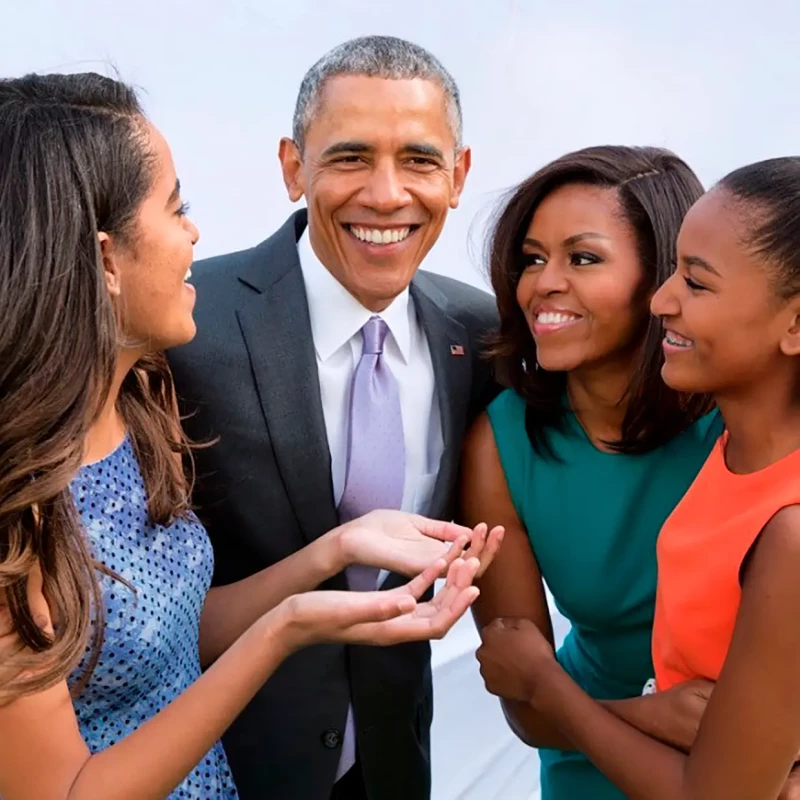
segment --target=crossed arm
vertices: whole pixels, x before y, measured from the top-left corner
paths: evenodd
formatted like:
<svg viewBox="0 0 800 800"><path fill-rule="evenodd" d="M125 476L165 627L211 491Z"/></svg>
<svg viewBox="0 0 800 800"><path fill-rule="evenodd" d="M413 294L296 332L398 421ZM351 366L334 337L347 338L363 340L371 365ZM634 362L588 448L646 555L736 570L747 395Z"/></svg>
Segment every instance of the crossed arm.
<svg viewBox="0 0 800 800"><path fill-rule="evenodd" d="M513 694L547 716L623 791L634 800L705 800L710 797L731 800L765 800L780 797L800 748L800 687L797 680L797 666L800 655L800 581L800 507L794 506L777 513L764 529L747 569L735 631L728 656L702 719L694 746L688 756L664 745L617 718L586 695L557 664L548 643L530 622L497 620L483 631L485 645L479 652L484 677L491 692L514 683Z"/></svg>
<svg viewBox="0 0 800 800"><path fill-rule="evenodd" d="M465 442L460 495L461 519L465 524L484 519L492 525L502 525L506 531L502 546L478 584L482 592L472 609L479 630L499 617L531 620L552 648L554 643L552 625L541 574L525 530L518 517L510 496L488 416L484 414L473 427ZM618 716L658 739L688 750L695 737L699 718L711 686L698 683L683 691L605 702L604 706ZM502 706L510 727L521 740L530 746L568 750L577 749L576 742L547 714L500 691Z"/></svg>
<svg viewBox="0 0 800 800"><path fill-rule="evenodd" d="M478 654L487 689L500 696L507 716L517 735L532 746L580 750L628 796L636 800L760 800L796 796L797 784L789 774L800 750L800 683L797 679L800 646L800 506L783 509L765 526L746 573L734 638L719 681L713 686L706 684L618 702L600 703L589 697L561 668L554 656L552 631L538 568L510 500L488 420L483 419L467 443L462 496L465 522L479 513L491 524L503 522L507 536L494 562L480 582L481 596L474 610L484 643ZM484 465L494 462L494 466L478 480L469 470L479 457ZM684 703L694 690L699 695L696 704Z"/></svg>

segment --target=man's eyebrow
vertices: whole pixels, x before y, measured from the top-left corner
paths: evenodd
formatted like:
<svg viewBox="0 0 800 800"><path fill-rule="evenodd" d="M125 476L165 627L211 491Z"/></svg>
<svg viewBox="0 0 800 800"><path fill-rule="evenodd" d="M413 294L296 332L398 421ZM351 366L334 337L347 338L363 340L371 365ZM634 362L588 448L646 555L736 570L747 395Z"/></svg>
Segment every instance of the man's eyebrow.
<svg viewBox="0 0 800 800"><path fill-rule="evenodd" d="M373 148L364 142L354 141L342 141L334 144L327 148L323 153L323 157L328 157L348 153L361 153L372 152Z"/></svg>
<svg viewBox="0 0 800 800"><path fill-rule="evenodd" d="M403 148L404 152L412 154L428 156L440 160L444 160L444 155L442 151L436 147L432 145L421 143L408 143Z"/></svg>
<svg viewBox="0 0 800 800"><path fill-rule="evenodd" d="M374 147L364 142L354 140L352 141L343 141L335 143L323 151L322 158L328 158L338 155L347 154L358 154L374 152ZM410 142L405 144L402 148L402 153L429 157L440 161L444 161L444 153L438 148L429 144L414 142Z"/></svg>

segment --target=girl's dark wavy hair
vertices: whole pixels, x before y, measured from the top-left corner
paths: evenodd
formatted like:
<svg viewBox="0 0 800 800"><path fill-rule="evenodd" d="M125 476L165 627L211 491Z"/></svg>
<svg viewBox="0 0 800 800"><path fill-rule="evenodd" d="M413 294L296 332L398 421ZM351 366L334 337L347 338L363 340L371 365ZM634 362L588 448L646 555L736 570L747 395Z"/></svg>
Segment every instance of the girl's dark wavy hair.
<svg viewBox="0 0 800 800"><path fill-rule="evenodd" d="M490 341L488 350L499 382L522 396L527 404L526 429L536 451L552 456L546 430L563 426L566 373L533 368L538 364L535 343L516 297L517 285L524 269L522 245L535 211L546 196L564 185L577 184L614 189L618 194L620 209L636 233L638 250L647 280L639 296L645 300L671 273L675 265L677 236L686 212L704 192L700 181L686 163L668 150L650 147L597 146L570 153L545 166L514 189L495 220L489 242L489 271L500 314L500 327ZM674 437L711 407L707 397L680 395L665 385L660 374L664 358L661 343L663 332L660 320L649 316L638 353L638 361L626 394L627 406L620 439L606 444L619 453L648 453Z"/></svg>
<svg viewBox="0 0 800 800"><path fill-rule="evenodd" d="M155 165L143 113L134 91L120 82L95 74L33 75L0 81L0 399L0 611L4 602L17 640L0 658L0 703L49 687L71 674L90 645L89 674L99 652L103 627L96 564L92 558L68 487L82 461L86 435L108 396L121 339L115 309L106 288L98 237L100 231L136 246L136 212L152 186ZM118 402L143 473L152 520L165 524L189 509L189 482L180 459L189 449L180 427L172 379L163 354L142 358L125 378ZM28 603L29 575L39 566L54 624L53 635L40 629Z"/></svg>

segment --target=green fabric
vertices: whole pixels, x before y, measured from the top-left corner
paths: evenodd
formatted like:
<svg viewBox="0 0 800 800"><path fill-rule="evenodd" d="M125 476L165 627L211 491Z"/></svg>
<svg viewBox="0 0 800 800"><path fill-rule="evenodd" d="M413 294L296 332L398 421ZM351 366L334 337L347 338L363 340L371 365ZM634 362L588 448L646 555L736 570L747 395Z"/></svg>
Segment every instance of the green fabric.
<svg viewBox="0 0 800 800"><path fill-rule="evenodd" d="M590 695L598 699L618 699L639 695L646 681L653 676L650 645L656 591L656 539L661 526L694 479L723 429L719 412L712 411L671 442L643 456L601 452L591 442L571 412L563 431L549 431L549 440L559 461L536 454L525 433L525 403L514 391L505 391L487 408L510 493L518 515L526 530L543 576L561 612L573 626L557 656L566 670ZM542 800L619 800L624 796L580 754L542 749Z"/></svg>

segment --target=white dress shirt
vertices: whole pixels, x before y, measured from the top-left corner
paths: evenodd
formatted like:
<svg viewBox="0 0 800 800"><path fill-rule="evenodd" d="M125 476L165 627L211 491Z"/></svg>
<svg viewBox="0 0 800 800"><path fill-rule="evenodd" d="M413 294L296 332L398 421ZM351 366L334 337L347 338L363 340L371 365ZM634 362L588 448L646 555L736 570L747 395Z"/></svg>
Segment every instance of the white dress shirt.
<svg viewBox="0 0 800 800"><path fill-rule="evenodd" d="M298 253L306 291L318 370L322 405L330 454L334 501L338 508L345 486L348 452L350 396L353 374L361 356L363 344L361 330L374 313L360 304L324 266L314 252L307 228L298 242ZM443 438L432 363L427 339L417 317L407 288L379 316L386 322L388 331L383 350L383 359L398 383L404 436L406 463L402 510L424 514L428 512L443 451ZM355 725L352 706L348 710L342 755L336 777L338 781L350 767L355 749ZM382 584L388 573L382 569L378 576L376 588Z"/></svg>
<svg viewBox="0 0 800 800"><path fill-rule="evenodd" d="M298 252L308 300L313 340L316 353L322 404L331 459L333 494L337 507L343 494L346 476L350 400L352 377L362 353L361 327L375 314L360 304L333 276L323 265L314 253L307 228L298 242ZM412 298L406 288L379 316L385 321L389 330L384 346L383 359L398 383L404 435L406 464L402 510L422 514L428 513L443 450L441 420L432 364L427 338L416 315Z"/></svg>

